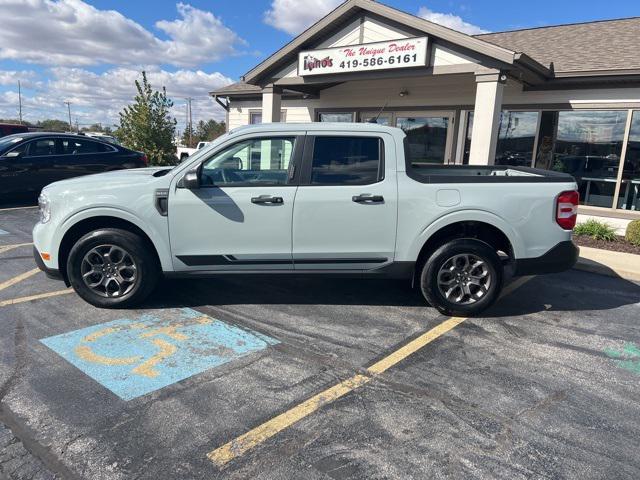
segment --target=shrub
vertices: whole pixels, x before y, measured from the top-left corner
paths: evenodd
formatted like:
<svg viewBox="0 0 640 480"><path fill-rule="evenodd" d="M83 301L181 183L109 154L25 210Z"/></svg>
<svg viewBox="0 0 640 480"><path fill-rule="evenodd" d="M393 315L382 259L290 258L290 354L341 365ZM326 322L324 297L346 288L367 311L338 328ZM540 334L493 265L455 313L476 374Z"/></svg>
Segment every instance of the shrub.
<svg viewBox="0 0 640 480"><path fill-rule="evenodd" d="M591 219L590 219L585 222L577 225L574 229L574 233L577 235L583 235L591 237L598 240L609 241L615 241L617 238L615 231L615 229L606 223Z"/></svg>
<svg viewBox="0 0 640 480"><path fill-rule="evenodd" d="M625 237L628 242L636 246L640 246L640 220L634 220L629 223L627 227Z"/></svg>

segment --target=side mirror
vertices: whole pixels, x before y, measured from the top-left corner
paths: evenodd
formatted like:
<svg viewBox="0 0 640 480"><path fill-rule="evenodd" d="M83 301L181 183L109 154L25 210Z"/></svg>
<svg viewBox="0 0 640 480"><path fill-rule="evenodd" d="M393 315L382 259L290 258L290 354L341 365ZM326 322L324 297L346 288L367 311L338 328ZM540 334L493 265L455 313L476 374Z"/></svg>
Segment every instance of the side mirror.
<svg viewBox="0 0 640 480"><path fill-rule="evenodd" d="M200 187L199 169L198 168L190 170L186 173L182 179L181 183L183 188L190 189L190 190L199 189Z"/></svg>
<svg viewBox="0 0 640 480"><path fill-rule="evenodd" d="M10 151L3 156L6 158L18 158L22 156L22 153L19 151Z"/></svg>

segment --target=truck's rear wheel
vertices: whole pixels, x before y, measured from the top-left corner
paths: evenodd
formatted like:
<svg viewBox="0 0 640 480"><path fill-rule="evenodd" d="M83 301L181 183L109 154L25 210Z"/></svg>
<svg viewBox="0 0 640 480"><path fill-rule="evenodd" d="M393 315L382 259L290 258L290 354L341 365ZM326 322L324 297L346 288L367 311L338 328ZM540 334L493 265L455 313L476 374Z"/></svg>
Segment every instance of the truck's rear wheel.
<svg viewBox="0 0 640 480"><path fill-rule="evenodd" d="M128 307L139 303L151 293L157 283L159 272L157 262L142 239L137 235L129 231L117 229L102 229L85 234L71 249L67 263L67 270L72 287L86 302L98 307L107 308Z"/></svg>
<svg viewBox="0 0 640 480"><path fill-rule="evenodd" d="M502 287L503 270L501 261L495 250L485 243L475 239L456 239L446 243L437 249L425 262L422 269L420 279L420 287L424 296L430 304L446 315L467 316L476 315L492 305L497 299Z"/></svg>

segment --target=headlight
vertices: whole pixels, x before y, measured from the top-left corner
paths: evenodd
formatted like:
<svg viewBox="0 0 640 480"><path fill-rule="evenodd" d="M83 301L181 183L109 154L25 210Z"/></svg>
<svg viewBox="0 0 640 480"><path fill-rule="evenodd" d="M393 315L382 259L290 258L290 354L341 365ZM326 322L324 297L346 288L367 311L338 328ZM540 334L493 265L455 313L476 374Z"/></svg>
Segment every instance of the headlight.
<svg viewBox="0 0 640 480"><path fill-rule="evenodd" d="M40 220L41 223L46 223L50 220L51 216L51 206L49 198L43 193L39 196L38 200Z"/></svg>

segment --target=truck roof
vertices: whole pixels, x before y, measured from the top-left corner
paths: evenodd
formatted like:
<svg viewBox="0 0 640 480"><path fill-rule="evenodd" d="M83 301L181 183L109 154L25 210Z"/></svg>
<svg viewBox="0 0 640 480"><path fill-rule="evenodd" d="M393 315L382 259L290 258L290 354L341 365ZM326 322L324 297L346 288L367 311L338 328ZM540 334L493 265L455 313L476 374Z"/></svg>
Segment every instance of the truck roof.
<svg viewBox="0 0 640 480"><path fill-rule="evenodd" d="M308 122L304 123L269 123L248 125L235 128L228 132L231 134L250 131L261 132L270 132L277 131L281 132L307 130L320 131L337 131L346 132L350 131L357 132L384 132L396 135L403 130L396 127L385 126L373 123L337 122Z"/></svg>

